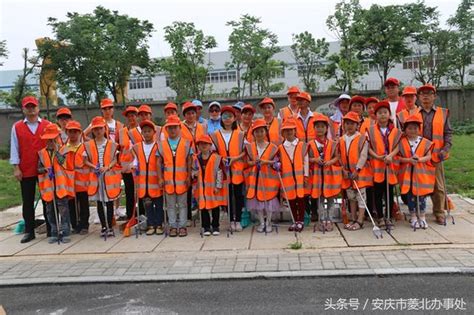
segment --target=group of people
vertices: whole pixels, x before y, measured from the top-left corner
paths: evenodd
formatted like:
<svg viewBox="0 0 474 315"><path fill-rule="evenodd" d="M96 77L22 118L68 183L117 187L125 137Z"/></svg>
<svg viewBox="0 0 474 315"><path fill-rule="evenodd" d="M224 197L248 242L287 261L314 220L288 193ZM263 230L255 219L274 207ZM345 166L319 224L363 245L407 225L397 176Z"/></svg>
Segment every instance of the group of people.
<svg viewBox="0 0 474 315"><path fill-rule="evenodd" d="M22 103L25 119L13 125L11 139L11 162L14 166L14 174L21 184L25 233L21 243L34 240L34 194L37 180L44 205L49 242L69 242L71 233L87 234L89 227L89 201L96 201L102 236L114 236L114 221L122 219L131 220L139 214L146 215L147 235L168 233L170 237L185 237L192 218L193 204L200 210L203 235L220 235L220 211L226 208L231 232L242 232L241 218L244 207L253 212L258 219L257 232L271 233L273 229L272 219L283 203L290 209L292 221L289 231L301 232L304 228L305 214L311 213L318 222L318 229L331 232L333 225L327 214L339 197L346 201L348 212L344 228L352 231L362 229L367 210L375 218L379 227L393 227L394 221L400 213L394 202L394 190L398 187L411 215L410 224L415 228L427 228L425 197L431 196L436 224L444 224L446 197L443 162L448 157L452 135L448 109L434 105L437 90L429 84L418 87L406 86L399 97L400 81L390 77L385 83L386 99L343 94L334 101L336 112L330 117L311 109L312 96L296 87L290 87L287 93L289 104L278 111L272 98L266 97L255 106L239 102L231 106L224 106L215 101L208 105L208 119L202 118L203 103L198 100L183 102L180 110L173 102L164 106L165 125L155 125L150 105L127 106L123 112L124 125L114 118L114 102L110 99L103 99L100 104L102 115L93 118L84 129L66 106L57 110L57 124L39 118L38 99L26 96ZM115 218L116 204L122 193L122 180L124 185L126 217Z"/></svg>

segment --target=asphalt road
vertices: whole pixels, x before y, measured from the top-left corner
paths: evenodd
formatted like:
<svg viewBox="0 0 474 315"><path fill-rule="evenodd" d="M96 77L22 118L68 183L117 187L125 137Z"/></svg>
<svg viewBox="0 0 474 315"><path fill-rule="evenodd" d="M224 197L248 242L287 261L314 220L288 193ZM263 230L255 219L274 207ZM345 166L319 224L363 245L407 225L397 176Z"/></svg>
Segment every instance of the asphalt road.
<svg viewBox="0 0 474 315"><path fill-rule="evenodd" d="M327 278L271 279L151 283L84 284L11 287L0 287L0 303L8 314L209 314L230 314L251 313L293 314L300 313L311 314L332 313L347 314L354 313L350 307L357 308L357 313L412 314L474 314L474 276L450 275L424 275L420 276L410 276ZM430 305L437 307L438 303L431 304L435 298L441 300L449 298L467 310L457 311L442 309L438 311L425 309ZM407 311L407 307L414 304L406 299L417 299L418 304L423 299L428 299L423 311ZM347 306L347 310L333 311L324 309L331 306L327 299L332 299L332 306ZM383 310L388 307L396 307L399 311ZM373 307L381 307L383 309L373 311ZM337 299L346 299L345 303L341 300L337 303ZM388 299L399 299L397 303Z"/></svg>

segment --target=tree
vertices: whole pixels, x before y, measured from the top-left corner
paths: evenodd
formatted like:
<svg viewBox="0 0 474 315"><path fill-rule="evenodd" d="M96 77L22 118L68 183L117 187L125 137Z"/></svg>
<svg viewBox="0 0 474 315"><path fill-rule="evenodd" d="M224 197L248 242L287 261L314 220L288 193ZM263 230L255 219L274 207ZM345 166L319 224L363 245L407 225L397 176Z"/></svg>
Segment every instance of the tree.
<svg viewBox="0 0 474 315"><path fill-rule="evenodd" d="M170 86L177 94L177 100L181 101L192 98L202 98L205 90L207 76L211 67L209 61L206 65L205 58L209 50L216 47L217 43L214 37L210 36L205 36L202 30L196 29L194 23L182 22L174 22L173 24L165 27L165 39L170 44L173 56L159 60L159 67L162 71L166 72L170 79Z"/></svg>
<svg viewBox="0 0 474 315"><path fill-rule="evenodd" d="M5 60L8 56L8 52L6 44L6 40L1 40L0 43L0 59L3 58L5 58ZM0 62L0 66L3 66L3 62Z"/></svg>
<svg viewBox="0 0 474 315"><path fill-rule="evenodd" d="M460 86L462 97L462 107L463 111L461 117L465 117L466 109L466 102L465 87L467 83L468 67L471 64L474 53L474 44L473 40L474 34L474 4L472 0L462 0L455 14L448 19L448 25L453 28L453 32L451 36L449 59L451 64L450 77L454 82Z"/></svg>
<svg viewBox="0 0 474 315"><path fill-rule="evenodd" d="M299 34L293 35L293 43L291 47L295 59L297 64L297 69L302 78L306 91L313 93L317 92L319 84L318 83L317 77L322 74L323 65L322 60L324 60L328 53L329 45L324 38L315 40L311 33L306 31Z"/></svg>
<svg viewBox="0 0 474 315"><path fill-rule="evenodd" d="M328 27L335 35L339 39L341 47L339 53L328 56L329 64L324 68L323 73L325 79L335 79L335 88L343 91L347 90L352 91L354 83L357 83L359 78L367 72L365 67L359 58L359 51L355 45L356 39L352 31L355 17L362 9L358 0L343 0L336 5L334 14L329 16L326 21Z"/></svg>
<svg viewBox="0 0 474 315"><path fill-rule="evenodd" d="M240 86L240 77L248 86L249 96L252 96L256 85L260 93L269 93L272 89L270 83L272 76L272 72L271 68L275 68L275 63L270 61L275 54L281 51L281 48L277 46L278 40L277 35L266 29L260 26L261 22L260 18L246 14L241 16L238 21L230 21L225 24L232 27L232 31L228 38L229 46L229 50L231 53L231 63L237 70L237 74L238 86ZM245 88L239 91L239 99L245 95ZM239 75L242 70L246 71Z"/></svg>

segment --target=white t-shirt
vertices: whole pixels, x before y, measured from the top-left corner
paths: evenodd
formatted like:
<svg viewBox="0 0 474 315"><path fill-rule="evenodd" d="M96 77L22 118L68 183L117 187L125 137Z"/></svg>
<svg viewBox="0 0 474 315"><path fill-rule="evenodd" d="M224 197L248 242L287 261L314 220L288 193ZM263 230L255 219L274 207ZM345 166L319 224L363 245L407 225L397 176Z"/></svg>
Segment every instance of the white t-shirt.
<svg viewBox="0 0 474 315"><path fill-rule="evenodd" d="M149 144L146 144L144 141L143 144L143 148L146 160L148 162L151 152L152 149L155 143L153 142Z"/></svg>
<svg viewBox="0 0 474 315"><path fill-rule="evenodd" d="M346 149L346 152L349 152L349 148L351 143L355 137L360 133L357 132L353 134L354 135L349 136L345 134L343 135L344 137Z"/></svg>
<svg viewBox="0 0 474 315"><path fill-rule="evenodd" d="M226 150L230 149L229 148L230 139L232 134L232 131L229 131L222 129L220 131L224 139L225 144L226 146Z"/></svg>
<svg viewBox="0 0 474 315"><path fill-rule="evenodd" d="M414 155L417 148L421 140L421 137L419 136L414 140L412 140L408 139L409 142L412 155Z"/></svg>
<svg viewBox="0 0 474 315"><path fill-rule="evenodd" d="M115 141L116 138L115 137L116 132L115 128L116 126L116 122L113 118L110 122L107 122L108 130L110 139L113 141Z"/></svg>
<svg viewBox="0 0 474 315"><path fill-rule="evenodd" d="M393 123L394 122L395 124L396 120L396 112L398 105L398 101L394 101L396 102L388 102L390 103L391 117L390 117Z"/></svg>

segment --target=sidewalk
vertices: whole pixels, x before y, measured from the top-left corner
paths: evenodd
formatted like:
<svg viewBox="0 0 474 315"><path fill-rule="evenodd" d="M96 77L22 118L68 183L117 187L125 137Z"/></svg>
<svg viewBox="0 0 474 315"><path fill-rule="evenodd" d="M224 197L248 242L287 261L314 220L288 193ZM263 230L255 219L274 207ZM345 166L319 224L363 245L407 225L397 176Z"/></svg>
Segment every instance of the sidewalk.
<svg viewBox="0 0 474 315"><path fill-rule="evenodd" d="M303 248L299 250L288 249L295 240L294 234L287 231L285 226L280 226L278 234L274 232L267 235L258 233L251 227L228 237L223 233L217 237L200 237L198 228L191 228L188 238L165 238L161 236L134 236L126 238L118 235L105 241L98 234L98 226L93 226L92 233L86 236L74 235L70 244L48 244L44 235L37 236L36 240L27 244L20 244L21 235L14 235L11 230L0 231L0 285L14 285L42 283L106 282L139 281L163 281L238 278L306 276L342 276L423 273L474 273L474 203L453 194L452 198L456 205L455 215L456 225L439 226L431 223L428 229L414 232L406 221L398 221L392 235L384 233L384 239L378 240L373 237L371 224L367 222L363 230L351 232L343 229L341 225L331 233L312 232L312 228L305 229L301 236Z"/></svg>

